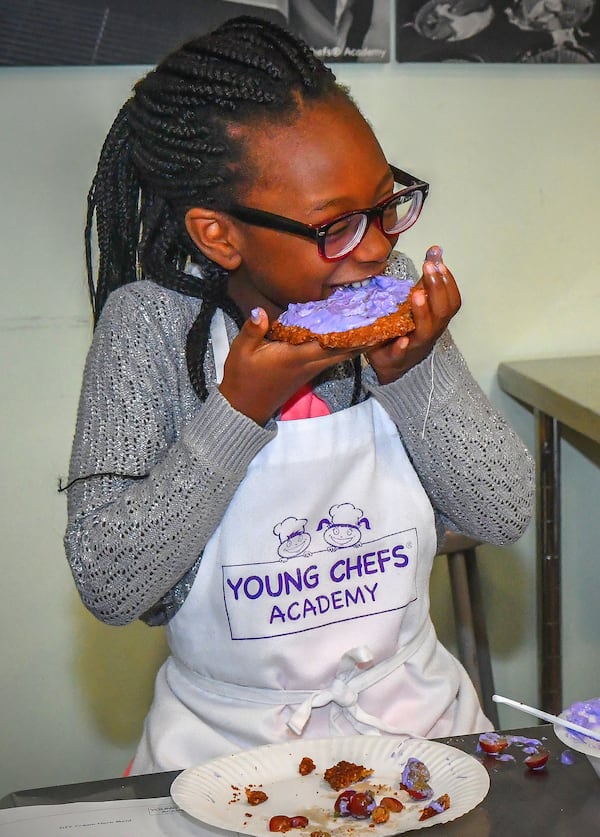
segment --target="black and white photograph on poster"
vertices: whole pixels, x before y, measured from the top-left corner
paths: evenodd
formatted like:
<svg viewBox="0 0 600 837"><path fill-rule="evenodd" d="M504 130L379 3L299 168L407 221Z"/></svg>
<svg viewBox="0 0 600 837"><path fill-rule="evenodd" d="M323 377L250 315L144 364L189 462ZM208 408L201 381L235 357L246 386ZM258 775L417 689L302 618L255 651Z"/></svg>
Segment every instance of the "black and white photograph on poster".
<svg viewBox="0 0 600 837"><path fill-rule="evenodd" d="M402 62L567 63L572 64L596 63L600 61L600 0L396 0L396 60Z"/></svg>
<svg viewBox="0 0 600 837"><path fill-rule="evenodd" d="M248 0L0 0L0 65L28 65L33 66L114 64L119 65L153 65L183 42L214 28L229 18L244 14L263 17L286 27L306 40L317 55L327 62L388 62L390 58L391 35L390 22L390 0L266 0L255 2Z"/></svg>
<svg viewBox="0 0 600 837"><path fill-rule="evenodd" d="M291 30L306 40L321 59L327 62L387 62L390 58L391 35L390 22L390 0L286 0L288 25Z"/></svg>

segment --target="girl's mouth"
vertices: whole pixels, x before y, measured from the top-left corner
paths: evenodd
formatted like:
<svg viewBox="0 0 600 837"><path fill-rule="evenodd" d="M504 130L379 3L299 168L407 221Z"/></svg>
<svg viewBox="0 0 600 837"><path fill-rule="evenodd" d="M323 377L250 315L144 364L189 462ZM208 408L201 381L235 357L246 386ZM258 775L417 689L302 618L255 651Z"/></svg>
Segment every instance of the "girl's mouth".
<svg viewBox="0 0 600 837"><path fill-rule="evenodd" d="M346 287L350 287L354 289L357 289L362 287L366 285L371 281L372 277L369 277L363 280L353 282L346 286Z"/></svg>
<svg viewBox="0 0 600 837"><path fill-rule="evenodd" d="M358 280L353 282L347 283L341 283L336 285L332 285L328 287L328 295L330 295L337 290L343 288L347 288L358 289L369 284L374 277L370 276L362 280Z"/></svg>

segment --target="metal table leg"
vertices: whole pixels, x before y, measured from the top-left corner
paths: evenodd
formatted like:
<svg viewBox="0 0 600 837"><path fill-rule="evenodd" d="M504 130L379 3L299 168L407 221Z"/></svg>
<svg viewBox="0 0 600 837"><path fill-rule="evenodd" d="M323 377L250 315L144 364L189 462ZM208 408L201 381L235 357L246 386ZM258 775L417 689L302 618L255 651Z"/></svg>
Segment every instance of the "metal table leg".
<svg viewBox="0 0 600 837"><path fill-rule="evenodd" d="M561 610L560 477L560 430L557 420L537 409L535 410L537 450L536 462L537 472L537 514L536 519L538 606L538 636L540 660L539 682L541 709L554 714L560 714L562 708Z"/></svg>

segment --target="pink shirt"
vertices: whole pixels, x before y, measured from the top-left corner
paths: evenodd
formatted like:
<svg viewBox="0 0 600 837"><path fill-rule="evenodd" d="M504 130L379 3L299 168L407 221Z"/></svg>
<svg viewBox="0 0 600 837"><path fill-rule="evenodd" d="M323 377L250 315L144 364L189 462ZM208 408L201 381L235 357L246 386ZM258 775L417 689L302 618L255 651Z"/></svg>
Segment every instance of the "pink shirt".
<svg viewBox="0 0 600 837"><path fill-rule="evenodd" d="M330 411L326 403L314 393L310 385L306 384L297 391L283 406L281 410L281 421L294 420L329 415Z"/></svg>

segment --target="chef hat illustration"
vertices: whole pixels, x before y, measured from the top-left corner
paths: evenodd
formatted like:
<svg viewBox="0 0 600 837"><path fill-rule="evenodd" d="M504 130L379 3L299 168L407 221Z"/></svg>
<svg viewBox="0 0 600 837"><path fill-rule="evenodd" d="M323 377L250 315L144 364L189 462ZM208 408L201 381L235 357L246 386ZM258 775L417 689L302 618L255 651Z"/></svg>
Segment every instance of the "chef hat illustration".
<svg viewBox="0 0 600 837"><path fill-rule="evenodd" d="M363 515L363 510L354 506L352 503L341 503L331 507L329 511L331 521L331 525L343 525L358 526L364 520Z"/></svg>
<svg viewBox="0 0 600 837"><path fill-rule="evenodd" d="M307 519L300 519L293 517L288 517L274 526L273 533L279 537L280 543L284 543L293 537L305 532L305 527L307 523Z"/></svg>

